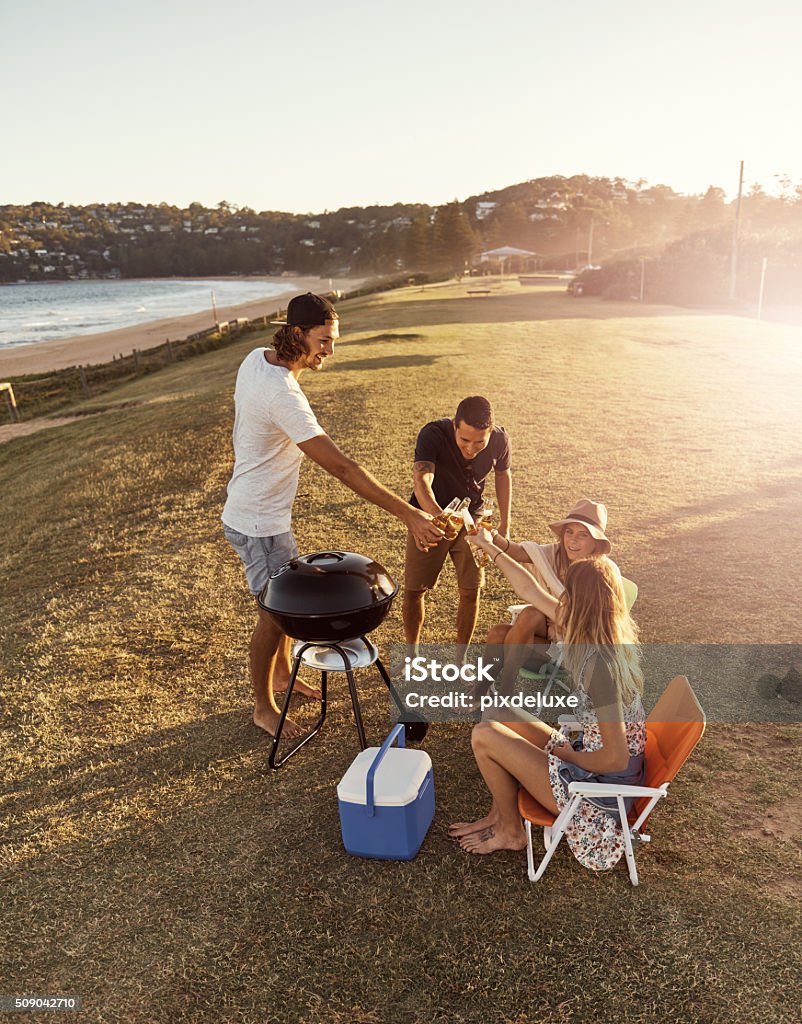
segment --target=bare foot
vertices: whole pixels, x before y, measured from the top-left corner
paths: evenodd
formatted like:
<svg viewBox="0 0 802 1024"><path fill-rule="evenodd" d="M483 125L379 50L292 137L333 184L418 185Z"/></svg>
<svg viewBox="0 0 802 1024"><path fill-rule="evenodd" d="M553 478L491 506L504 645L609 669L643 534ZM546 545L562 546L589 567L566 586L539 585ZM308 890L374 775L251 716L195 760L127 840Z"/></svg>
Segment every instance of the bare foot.
<svg viewBox="0 0 802 1024"><path fill-rule="evenodd" d="M293 695L300 695L309 698L318 700L322 700L322 693L319 688L308 685L298 678L296 678L293 688ZM286 692L289 684L289 678L282 680L274 680L273 689L274 694Z"/></svg>
<svg viewBox="0 0 802 1024"><path fill-rule="evenodd" d="M503 829L497 824L489 826L482 831L463 836L460 840L460 846L467 852L474 854L488 854L500 850L522 850L527 846L526 835L522 826L517 828Z"/></svg>
<svg viewBox="0 0 802 1024"><path fill-rule="evenodd" d="M280 716L279 712L271 709L254 711L253 716L253 724L269 734L274 737ZM299 739L306 731L288 717L285 720L282 731L282 738L289 741Z"/></svg>
<svg viewBox="0 0 802 1024"><path fill-rule="evenodd" d="M465 687L464 691L470 700L473 709L480 708L481 698L487 694L490 688L490 684L483 680Z"/></svg>
<svg viewBox="0 0 802 1024"><path fill-rule="evenodd" d="M469 834L481 831L497 823L497 817L492 809L489 813L483 817L472 822L463 822L453 823L449 826L448 831L450 837L457 839Z"/></svg>

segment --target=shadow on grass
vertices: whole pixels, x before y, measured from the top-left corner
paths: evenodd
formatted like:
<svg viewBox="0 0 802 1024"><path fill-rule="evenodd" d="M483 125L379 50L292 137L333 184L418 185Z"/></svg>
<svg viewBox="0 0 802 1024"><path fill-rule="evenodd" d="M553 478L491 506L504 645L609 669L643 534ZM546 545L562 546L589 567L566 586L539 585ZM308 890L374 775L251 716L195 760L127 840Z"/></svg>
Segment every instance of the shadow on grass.
<svg viewBox="0 0 802 1024"><path fill-rule="evenodd" d="M349 360L337 360L333 367L334 371L369 371L383 369L396 369L431 366L438 362L441 357L433 355L395 355L391 356Z"/></svg>
<svg viewBox="0 0 802 1024"><path fill-rule="evenodd" d="M295 800L303 800L309 793L309 778L298 771L316 748L328 748L327 756L330 760L336 748L343 772L351 755L358 750L347 687L339 675L329 682L329 709L323 733L297 754L291 770L274 772L267 766L272 738L251 723L250 707L214 714L179 725L144 733L129 742L113 744L72 761L34 771L6 786L2 801L3 815L10 820L27 821L25 832L34 832L53 821L53 807L58 807L58 818L103 812L122 801L127 803L164 785L181 786L181 782L255 759L256 763L244 773L261 773L265 787L271 790L282 781L282 790L291 789ZM389 702L383 686L375 682L371 689L362 672L357 673L363 712L370 716L372 708L385 712ZM293 696L291 717L305 728L310 728L318 715L319 702ZM93 700L87 705L93 713L114 712L122 703L116 700ZM374 736L382 734L384 725L374 729ZM315 778L324 765L316 763ZM316 672L307 681L318 683Z"/></svg>
<svg viewBox="0 0 802 1024"><path fill-rule="evenodd" d="M93 805L97 809L118 799L122 788L129 795L152 786L159 777L176 779L182 775L204 770L221 761L238 757L261 745L267 750L267 738L256 729L242 708L173 727L146 733L127 743L118 743L101 752L96 750L82 758L37 771L16 780L6 799L6 810L26 815L40 806L45 792L49 800L62 805L72 800L84 810ZM95 712L102 710L101 705L118 705L116 701L93 701L89 703ZM97 768L98 760L105 763Z"/></svg>
<svg viewBox="0 0 802 1024"><path fill-rule="evenodd" d="M406 333L383 333L360 339L360 344L368 344L386 342L409 341L422 341L424 336L416 333L404 332Z"/></svg>
<svg viewBox="0 0 802 1024"><path fill-rule="evenodd" d="M706 311L692 310L679 307L597 300L574 300L564 295L518 294L505 293L486 297L481 303L467 297L412 301L365 310L355 310L348 313L345 325L348 332L369 330L375 327L377 318L381 318L388 331L413 324L417 326L520 322L549 320L608 320L620 318L659 318L715 315Z"/></svg>
<svg viewBox="0 0 802 1024"><path fill-rule="evenodd" d="M726 515L730 520L737 511L739 517L754 517L756 527L761 521L767 526L769 518L773 526L782 520L796 521L800 516L800 500L802 496L802 474L771 484L761 483L748 493L738 492L723 494L699 503L682 506L671 510L670 514L653 516L630 524L630 529L645 535L653 533L655 529L668 531L676 528L677 522L708 517L712 515ZM769 512L755 510L756 502L765 503L770 500L774 508ZM781 464L799 466L799 459L789 459ZM694 447L690 450L707 450Z"/></svg>
<svg viewBox="0 0 802 1024"><path fill-rule="evenodd" d="M427 743L436 765L439 813L417 859L403 864L349 858L341 847L334 783L353 754L340 729L329 729L287 769L265 775L258 764L240 760L225 777L207 773L191 791L176 773L165 801L128 818L122 827L55 843L23 865L8 896L18 926L5 977L14 990L80 991L87 1021L161 1022L165 1021L296 1022L458 1021L547 1020L647 1020L631 1011L632 990L649 991L654 1018L692 1021L747 1020L764 1011L786 1023L788 990L734 982L733 977L767 976L784 953L794 914L776 903L745 899L745 892L712 879L728 859L720 844L688 844L688 790L704 786L703 756L684 773L683 795L660 814L654 846L640 853L643 888L632 889L622 869L598 878L582 870L562 847L542 883L529 884L522 853L469 858L444 834L451 812L472 810L483 797L474 768L467 772L454 747L465 747L467 733L439 726ZM147 737L119 748L139 786L155 771L190 765L213 768L214 758L248 751L237 711L150 737L180 756L165 765L147 749ZM704 985L688 969L689 960L704 964ZM375 701L368 701L374 711L367 722L371 736L379 730ZM116 799L125 801L129 792L120 785Z"/></svg>

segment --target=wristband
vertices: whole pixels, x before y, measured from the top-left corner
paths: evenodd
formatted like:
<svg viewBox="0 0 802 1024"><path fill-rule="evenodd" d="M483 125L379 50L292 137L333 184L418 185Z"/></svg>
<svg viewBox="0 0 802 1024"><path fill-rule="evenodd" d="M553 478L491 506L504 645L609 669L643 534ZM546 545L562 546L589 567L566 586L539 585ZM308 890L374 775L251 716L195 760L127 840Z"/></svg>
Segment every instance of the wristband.
<svg viewBox="0 0 802 1024"><path fill-rule="evenodd" d="M497 550L496 554L493 556L491 560L494 565L499 554L504 553L500 550Z"/></svg>

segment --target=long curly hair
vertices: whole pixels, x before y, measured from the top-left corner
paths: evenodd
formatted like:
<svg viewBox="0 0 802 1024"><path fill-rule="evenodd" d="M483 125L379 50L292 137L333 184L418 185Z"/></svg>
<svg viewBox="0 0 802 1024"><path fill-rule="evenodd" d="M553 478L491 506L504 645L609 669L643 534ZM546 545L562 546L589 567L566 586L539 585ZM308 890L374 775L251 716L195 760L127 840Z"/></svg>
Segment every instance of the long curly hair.
<svg viewBox="0 0 802 1024"><path fill-rule="evenodd" d="M284 324L276 331L273 337L273 346L281 362L292 363L306 352L305 338L311 328L295 327L289 324Z"/></svg>
<svg viewBox="0 0 802 1024"><path fill-rule="evenodd" d="M566 588L560 600L563 609L562 629L566 647L565 664L575 678L590 649L601 648L623 703L628 704L644 689L638 642L638 627L630 616L620 578L609 559L601 556L577 560L569 565L564 582Z"/></svg>

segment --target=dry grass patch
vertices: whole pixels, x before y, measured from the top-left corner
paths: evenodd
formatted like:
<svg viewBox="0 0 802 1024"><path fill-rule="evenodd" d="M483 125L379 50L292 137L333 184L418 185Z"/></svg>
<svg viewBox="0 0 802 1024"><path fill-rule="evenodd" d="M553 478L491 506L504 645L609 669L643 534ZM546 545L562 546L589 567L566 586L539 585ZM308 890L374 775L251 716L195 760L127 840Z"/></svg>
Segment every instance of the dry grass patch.
<svg viewBox="0 0 802 1024"><path fill-rule="evenodd" d="M447 822L482 810L484 798L462 725L433 726L425 743L435 763L438 816L416 862L394 865L348 858L341 847L334 787L357 749L345 685L335 678L329 720L319 737L278 774L267 771L268 742L251 727L245 651L253 610L235 557L222 538L218 520L230 469L231 396L237 364L253 339L119 388L117 410L5 444L0 451L2 551L2 773L3 991L82 994L86 1020L137 1022L545 1022L581 1020L794 1021L802 990L796 947L800 940L798 808L787 803L801 778L799 725L712 726L652 823L653 844L639 851L642 886L632 890L623 870L595 878L560 850L542 883L528 884L522 854L469 859L446 837ZM303 383L331 436L397 491L408 493L414 436L424 421L451 413L464 394L487 393L514 442L515 536L546 537L545 524L581 494L605 498L619 563L642 587L636 611L647 641L799 641L793 573L802 552L798 330L670 311L670 316L533 292L469 301L453 287L344 305L345 340L327 371ZM310 465L303 466L295 525L303 549L341 546L370 552L401 577L403 529ZM449 569L429 602L426 640L449 641L455 612L454 580ZM360 676L368 734L376 739L387 730L387 700L373 675ZM501 619L510 594L497 575L489 578L478 634ZM382 649L400 638L400 609L374 634ZM771 836L759 835L769 814L781 814ZM312 721L314 706L298 703L297 718Z"/></svg>

